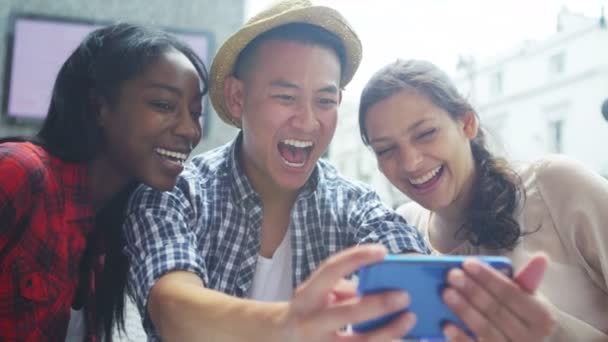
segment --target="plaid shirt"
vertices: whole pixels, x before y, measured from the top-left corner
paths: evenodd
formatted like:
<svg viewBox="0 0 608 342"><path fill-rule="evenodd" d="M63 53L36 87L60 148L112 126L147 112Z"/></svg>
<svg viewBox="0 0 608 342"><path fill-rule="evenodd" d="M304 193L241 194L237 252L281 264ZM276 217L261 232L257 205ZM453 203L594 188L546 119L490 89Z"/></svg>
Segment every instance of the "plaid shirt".
<svg viewBox="0 0 608 342"><path fill-rule="evenodd" d="M68 163L49 155L43 148L30 143L5 143L0 145L0 341L64 341L70 316L70 311L81 277L80 266L88 236L94 225L94 214L90 205L87 170L85 165ZM86 341L95 341L94 329L88 329ZM93 290L89 287L83 287L84 293L90 294L86 303L91 303ZM87 326L92 327L92 310L87 310L88 315Z"/></svg>
<svg viewBox="0 0 608 342"><path fill-rule="evenodd" d="M170 192L160 192L141 186L131 198L125 227L127 243L126 249L131 264L129 286L144 320L144 326L151 340L157 339L145 308L150 289L162 275L172 270L185 270L197 274L208 288L239 297L246 297L252 285L260 245L259 232L262 221L262 202L245 175L237 157L241 141L239 136L233 143L193 158L180 177L175 188ZM313 174L298 196L292 210L290 226L292 250L293 286L300 284L327 257L347 247L361 243L379 242L385 245L392 253L413 252L428 254L429 250L416 229L410 226L398 215L383 205L377 195L362 184L342 178L325 160L320 160Z"/></svg>

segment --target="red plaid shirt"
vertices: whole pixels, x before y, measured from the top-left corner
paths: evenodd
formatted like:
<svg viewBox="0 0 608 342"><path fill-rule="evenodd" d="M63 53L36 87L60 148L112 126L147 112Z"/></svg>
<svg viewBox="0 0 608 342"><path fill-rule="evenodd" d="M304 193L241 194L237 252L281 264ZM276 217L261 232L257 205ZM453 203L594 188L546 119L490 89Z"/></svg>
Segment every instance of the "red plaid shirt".
<svg viewBox="0 0 608 342"><path fill-rule="evenodd" d="M87 341L95 341L93 309L94 275L100 268L99 264L83 260L83 255L94 226L94 212L91 205L86 164L68 163L50 155L42 148L30 143L0 143L0 341L64 341L70 316L70 310L79 284L89 284L81 288L84 294L79 300L85 304L87 315ZM87 262L85 276L80 272L81 262Z"/></svg>

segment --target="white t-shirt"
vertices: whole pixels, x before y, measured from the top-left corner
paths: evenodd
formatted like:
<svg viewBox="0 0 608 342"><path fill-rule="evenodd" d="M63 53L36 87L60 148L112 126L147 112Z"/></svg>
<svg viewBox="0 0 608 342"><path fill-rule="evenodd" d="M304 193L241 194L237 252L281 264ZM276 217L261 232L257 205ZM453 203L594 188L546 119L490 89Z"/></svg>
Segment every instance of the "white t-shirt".
<svg viewBox="0 0 608 342"><path fill-rule="evenodd" d="M288 229L283 239L273 255L270 259L258 255L257 263L252 286L249 295L250 299L265 301L286 301L290 299L293 293L292 278L292 260L290 233Z"/></svg>

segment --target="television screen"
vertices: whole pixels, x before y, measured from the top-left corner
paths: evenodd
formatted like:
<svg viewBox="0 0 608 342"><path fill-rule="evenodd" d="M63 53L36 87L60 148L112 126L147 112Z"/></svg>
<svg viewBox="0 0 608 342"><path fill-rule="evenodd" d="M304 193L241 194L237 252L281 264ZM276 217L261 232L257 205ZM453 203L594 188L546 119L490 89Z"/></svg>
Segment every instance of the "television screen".
<svg viewBox="0 0 608 342"><path fill-rule="evenodd" d="M43 119L46 115L50 101L54 80L62 64L89 32L103 25L99 23L90 23L43 17L18 16L13 20L12 35L12 47L9 57L9 63L10 67L6 76L8 77L6 99L6 115L18 119ZM210 41L208 33L188 32L179 32L167 30L189 44L208 66L209 62Z"/></svg>

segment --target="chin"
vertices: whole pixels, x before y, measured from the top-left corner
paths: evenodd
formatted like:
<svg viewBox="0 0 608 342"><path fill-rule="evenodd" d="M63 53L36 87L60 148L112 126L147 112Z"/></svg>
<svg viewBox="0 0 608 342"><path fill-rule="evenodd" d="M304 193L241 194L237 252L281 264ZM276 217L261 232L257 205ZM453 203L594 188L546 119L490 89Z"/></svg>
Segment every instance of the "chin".
<svg viewBox="0 0 608 342"><path fill-rule="evenodd" d="M175 186L177 182L177 179L157 179L153 181L149 182L144 182L144 183L153 188L160 191L168 191L172 190Z"/></svg>

